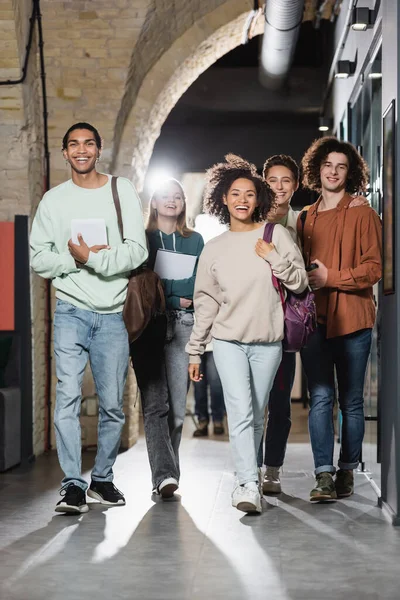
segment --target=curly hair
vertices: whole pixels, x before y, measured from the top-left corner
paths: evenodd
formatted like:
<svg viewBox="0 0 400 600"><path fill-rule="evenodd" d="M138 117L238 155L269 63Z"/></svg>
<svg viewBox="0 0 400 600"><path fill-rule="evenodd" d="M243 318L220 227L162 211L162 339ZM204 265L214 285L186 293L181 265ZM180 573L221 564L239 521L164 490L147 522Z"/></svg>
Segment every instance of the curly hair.
<svg viewBox="0 0 400 600"><path fill-rule="evenodd" d="M221 224L230 224L230 215L228 209L223 200L228 193L234 181L241 178L246 179L253 182L256 190L258 205L252 216L253 222L261 222L266 220L268 213L273 206L275 201L273 192L260 175L258 175L256 166L239 156L232 154L225 155L225 162L216 164L206 171L206 184L203 204L204 208L204 212L217 217Z"/></svg>
<svg viewBox="0 0 400 600"><path fill-rule="evenodd" d="M291 171L296 183L300 182L299 181L299 168L296 162L291 156L282 154L272 156L265 161L263 168L263 176L266 181L268 173L271 168L277 166L281 166L285 167Z"/></svg>
<svg viewBox="0 0 400 600"><path fill-rule="evenodd" d="M368 182L369 172L368 165L351 143L340 141L332 135L315 140L305 154L302 160L303 178L303 186L317 192L321 191L320 167L330 153L335 152L347 155L349 165L345 191L351 194L362 192L366 190Z"/></svg>

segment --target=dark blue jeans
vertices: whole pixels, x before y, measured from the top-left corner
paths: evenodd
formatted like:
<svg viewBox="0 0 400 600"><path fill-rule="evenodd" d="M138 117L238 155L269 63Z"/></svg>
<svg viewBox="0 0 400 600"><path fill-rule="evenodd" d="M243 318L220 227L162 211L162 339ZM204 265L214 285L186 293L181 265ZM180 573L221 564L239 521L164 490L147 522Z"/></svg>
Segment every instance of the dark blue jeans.
<svg viewBox="0 0 400 600"><path fill-rule="evenodd" d="M360 459L364 430L364 400L363 396L365 375L371 346L371 329L364 329L348 335L326 339L326 326L319 325L317 331L311 338L307 347L302 350L301 354L304 368L307 376L310 398L309 429L316 473L327 472L335 473L333 464L334 442L334 433L333 410L335 395L335 382L334 375L335 369L339 395L338 399L343 418L340 454L338 464L339 468L349 470L357 468Z"/></svg>
<svg viewBox="0 0 400 600"><path fill-rule="evenodd" d="M285 456L287 443L291 427L291 394L294 381L296 364L296 354L284 352L274 382L269 398L268 405L268 416L266 433L265 438L265 449L264 464L273 467L280 467L283 465ZM258 454L258 466L263 465L263 439Z"/></svg>
<svg viewBox="0 0 400 600"><path fill-rule="evenodd" d="M195 411L199 421L209 421L208 400L208 386L210 389L210 405L212 418L214 422L222 422L225 414L225 407L222 386L215 364L213 356L213 352L209 351L204 353L201 359L201 371L203 374L203 378L201 381L194 383Z"/></svg>

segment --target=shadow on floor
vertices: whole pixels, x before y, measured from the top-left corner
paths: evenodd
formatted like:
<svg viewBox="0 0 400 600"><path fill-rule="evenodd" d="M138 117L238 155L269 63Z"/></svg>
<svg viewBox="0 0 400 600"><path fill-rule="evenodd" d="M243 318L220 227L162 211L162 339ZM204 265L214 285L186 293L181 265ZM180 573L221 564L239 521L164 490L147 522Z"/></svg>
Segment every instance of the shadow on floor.
<svg viewBox="0 0 400 600"><path fill-rule="evenodd" d="M79 517L59 515L54 516L46 526L31 533L5 548L0 554L0 571L2 584L0 596L2 600L63 600L71 595L79 600L88 597L117 600L131 598L185 600L203 597L197 595L195 579L205 546L205 536L196 526L180 502L157 502L145 514L128 541L117 553L106 559L109 541L115 547L119 529L130 518L123 508L112 508L107 511L100 505L90 505L90 512ZM211 548L208 540L207 549L223 568L224 578L229 576L229 586L235 591L234 598L243 597L239 580L229 564L215 547ZM108 523L109 517L118 510L117 523ZM217 592L221 582L216 581L214 598L224 597Z"/></svg>
<svg viewBox="0 0 400 600"><path fill-rule="evenodd" d="M400 538L397 531L387 522L377 506L377 502L371 498L369 483L365 480L359 487L360 491L348 499L325 503L312 503L302 498L283 493L275 497L265 497L263 515L260 519L243 516L240 522L251 528L262 551L271 554L281 572L289 597L293 600L327 597L337 600L359 599L377 600L398 598L398 586L393 575L398 567L398 558L400 550ZM279 540L279 551L271 553L265 533L275 529ZM362 493L365 485L366 496Z"/></svg>

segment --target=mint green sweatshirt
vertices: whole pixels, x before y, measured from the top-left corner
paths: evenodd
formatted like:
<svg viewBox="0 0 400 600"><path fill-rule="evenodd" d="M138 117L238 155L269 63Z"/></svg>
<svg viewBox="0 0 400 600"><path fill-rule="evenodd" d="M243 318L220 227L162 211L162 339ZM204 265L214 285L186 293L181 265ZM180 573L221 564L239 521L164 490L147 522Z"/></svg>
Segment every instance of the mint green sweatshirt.
<svg viewBox="0 0 400 600"><path fill-rule="evenodd" d="M129 273L144 262L148 255L140 198L129 179L119 177L117 183L120 200L125 240L121 240L111 188L111 175L109 181L104 186L94 189L83 188L73 183L72 179L48 191L39 204L32 226L30 241L32 269L42 277L51 279L56 291L56 297L80 308L100 313L113 313L122 311L126 295ZM111 248L94 253L90 252L88 262L78 269L68 249L68 241L71 237L71 219L104 218L106 223L108 242Z"/></svg>

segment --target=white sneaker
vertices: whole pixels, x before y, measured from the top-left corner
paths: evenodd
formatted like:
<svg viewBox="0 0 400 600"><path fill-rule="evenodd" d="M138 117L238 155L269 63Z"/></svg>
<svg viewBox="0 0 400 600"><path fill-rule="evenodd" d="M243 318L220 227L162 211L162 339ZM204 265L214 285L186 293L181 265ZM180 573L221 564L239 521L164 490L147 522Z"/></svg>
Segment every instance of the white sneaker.
<svg viewBox="0 0 400 600"><path fill-rule="evenodd" d="M249 482L243 486L239 485L233 490L232 497L232 506L239 510L248 513L262 513L261 496L256 482Z"/></svg>
<svg viewBox="0 0 400 600"><path fill-rule="evenodd" d="M167 478L159 485L157 491L161 496L161 497L166 499L171 498L174 496L174 492L179 488L178 483L176 479L172 478Z"/></svg>
<svg viewBox="0 0 400 600"><path fill-rule="evenodd" d="M280 477L280 467L268 467L267 465L266 471L264 476L263 487L263 494L275 493L277 494L282 492L281 486Z"/></svg>

